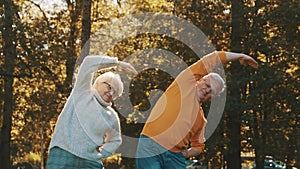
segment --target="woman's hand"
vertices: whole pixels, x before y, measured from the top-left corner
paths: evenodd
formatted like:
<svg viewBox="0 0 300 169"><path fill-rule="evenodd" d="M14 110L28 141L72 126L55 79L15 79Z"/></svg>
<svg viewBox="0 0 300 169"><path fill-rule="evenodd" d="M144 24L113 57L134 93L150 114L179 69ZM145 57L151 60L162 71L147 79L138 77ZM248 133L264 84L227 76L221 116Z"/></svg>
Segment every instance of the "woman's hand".
<svg viewBox="0 0 300 169"><path fill-rule="evenodd" d="M138 73L133 66L129 63L121 61L118 61L118 67L127 71L130 71L134 73L134 74L138 74Z"/></svg>
<svg viewBox="0 0 300 169"><path fill-rule="evenodd" d="M101 154L102 152L102 146L97 146L96 149L97 152Z"/></svg>

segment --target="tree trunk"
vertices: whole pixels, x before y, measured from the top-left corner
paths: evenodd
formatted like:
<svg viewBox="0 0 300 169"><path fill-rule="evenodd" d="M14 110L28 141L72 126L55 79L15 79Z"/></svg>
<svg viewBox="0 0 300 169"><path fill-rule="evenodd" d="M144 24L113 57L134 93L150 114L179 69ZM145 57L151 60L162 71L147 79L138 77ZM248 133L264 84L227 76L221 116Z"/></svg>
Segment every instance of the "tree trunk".
<svg viewBox="0 0 300 169"><path fill-rule="evenodd" d="M11 169L12 163L10 157L10 151L11 131L12 123L13 101L13 82L14 78L13 74L15 65L16 51L16 47L14 43L15 36L12 28L13 22L14 11L13 4L13 0L4 0L4 13L5 19L4 28L2 31L3 43L4 49L3 47L5 57L4 76L4 102L3 119L3 123L1 128L0 145L0 163L2 169Z"/></svg>
<svg viewBox="0 0 300 169"><path fill-rule="evenodd" d="M228 134L230 141L229 146L229 150L227 154L227 162L228 168L233 169L237 169L241 168L241 156L240 158L241 146L240 147L241 139L240 133L241 123L241 115L243 111L243 103L242 98L244 90L244 83L236 84L235 82L242 79L237 79L244 76L244 72L241 67L241 66L236 63L231 65L230 70L232 77L232 82L229 87L228 96L229 102L230 100L231 105L228 109ZM243 2L240 0L232 0L232 24L231 43L231 47L232 51L238 52L242 52L242 45L241 45L243 33L243 28L242 30L243 22Z"/></svg>
<svg viewBox="0 0 300 169"><path fill-rule="evenodd" d="M77 0L73 1L67 0L68 8L69 10L70 8L70 18L71 16L70 25L70 37L69 42L70 40L69 50L67 54L68 56L66 57L67 61L66 65L67 69L67 73L66 71L67 77L64 85L67 90L63 92L68 95L71 91L72 87L72 82L75 65L77 57L76 50L76 40L78 36L78 26L77 28L78 19L80 18L81 4L81 0Z"/></svg>
<svg viewBox="0 0 300 169"><path fill-rule="evenodd" d="M43 126L45 125L41 125L41 163L40 164L41 168L39 169L45 169L45 160L44 162L45 156L44 157L45 152L44 154L45 150L44 147L45 143L44 132Z"/></svg>
<svg viewBox="0 0 300 169"><path fill-rule="evenodd" d="M254 136L253 145L255 149L255 159L256 169L263 169L264 163L264 142L262 134L263 134L263 119L261 117L263 113L262 111L258 116L257 114L255 118L254 116L254 126L256 126L256 128L253 128L253 132ZM262 110L257 110L260 111Z"/></svg>
<svg viewBox="0 0 300 169"><path fill-rule="evenodd" d="M83 0L82 3L83 7L82 14L82 30L81 39L82 43L81 45L81 49L83 49L85 49L81 51L81 56L87 56L89 53L89 48L90 40L89 42L91 27L91 6L92 0ZM86 45L86 47L84 48L83 47Z"/></svg>

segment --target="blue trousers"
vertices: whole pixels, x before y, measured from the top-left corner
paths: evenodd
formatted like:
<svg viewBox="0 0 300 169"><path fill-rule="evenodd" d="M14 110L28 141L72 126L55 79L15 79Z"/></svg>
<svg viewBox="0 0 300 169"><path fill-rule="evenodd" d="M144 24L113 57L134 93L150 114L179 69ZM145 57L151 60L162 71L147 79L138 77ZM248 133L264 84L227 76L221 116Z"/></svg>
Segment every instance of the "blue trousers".
<svg viewBox="0 0 300 169"><path fill-rule="evenodd" d="M46 169L102 169L102 162L97 162L81 158L70 153L58 147L55 147L50 149L49 155L46 167Z"/></svg>
<svg viewBox="0 0 300 169"><path fill-rule="evenodd" d="M141 135L139 141L136 154L136 169L186 169L186 160L182 153L180 152L172 152L164 148L154 141L148 137L143 135Z"/></svg>

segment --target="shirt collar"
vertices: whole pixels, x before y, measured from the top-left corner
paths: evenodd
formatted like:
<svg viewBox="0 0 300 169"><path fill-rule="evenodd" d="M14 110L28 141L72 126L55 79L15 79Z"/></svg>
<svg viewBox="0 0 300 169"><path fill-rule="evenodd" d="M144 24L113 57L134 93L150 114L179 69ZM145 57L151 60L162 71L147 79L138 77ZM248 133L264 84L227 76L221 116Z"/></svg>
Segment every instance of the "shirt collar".
<svg viewBox="0 0 300 169"><path fill-rule="evenodd" d="M95 97L99 104L100 104L105 107L111 106L113 104L111 102L107 102L103 100L99 94L96 89L93 88L92 90Z"/></svg>

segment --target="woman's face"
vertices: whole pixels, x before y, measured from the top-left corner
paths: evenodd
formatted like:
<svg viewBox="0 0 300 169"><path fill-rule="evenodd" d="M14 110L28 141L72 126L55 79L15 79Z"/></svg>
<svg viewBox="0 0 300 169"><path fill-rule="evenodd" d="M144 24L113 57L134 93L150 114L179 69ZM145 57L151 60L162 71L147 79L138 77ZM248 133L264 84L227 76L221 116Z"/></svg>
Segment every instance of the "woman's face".
<svg viewBox="0 0 300 169"><path fill-rule="evenodd" d="M116 93L115 89L108 83L106 82L102 82L97 85L96 89L98 92L98 93L103 100L107 102L112 102L117 96L116 97Z"/></svg>

